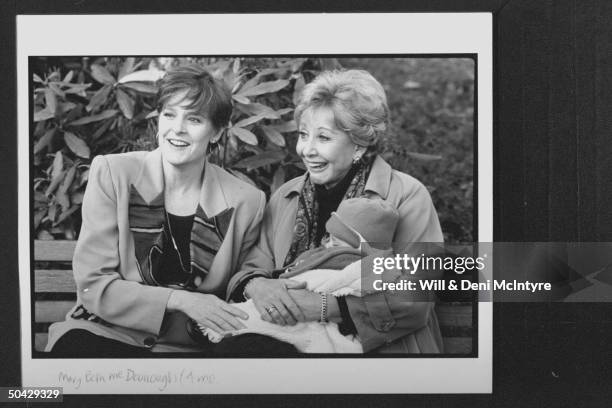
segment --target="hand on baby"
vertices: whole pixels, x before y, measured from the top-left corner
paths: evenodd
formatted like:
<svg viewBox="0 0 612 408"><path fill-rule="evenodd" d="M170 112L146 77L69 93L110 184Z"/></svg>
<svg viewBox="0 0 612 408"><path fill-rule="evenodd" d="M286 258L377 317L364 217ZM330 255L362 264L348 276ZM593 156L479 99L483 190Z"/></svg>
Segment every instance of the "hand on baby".
<svg viewBox="0 0 612 408"><path fill-rule="evenodd" d="M305 317L301 307L289 294L288 289L304 289L307 284L294 281L290 279L269 279L261 277L252 279L248 284L244 293L253 300L254 304L262 319L269 322L281 325L294 325L298 322L305 321Z"/></svg>

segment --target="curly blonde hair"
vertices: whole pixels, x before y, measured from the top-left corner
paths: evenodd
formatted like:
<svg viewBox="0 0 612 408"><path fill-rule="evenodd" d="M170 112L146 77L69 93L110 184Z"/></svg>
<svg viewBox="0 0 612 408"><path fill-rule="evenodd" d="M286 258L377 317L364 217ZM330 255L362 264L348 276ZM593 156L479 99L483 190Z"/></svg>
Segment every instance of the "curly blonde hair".
<svg viewBox="0 0 612 408"><path fill-rule="evenodd" d="M348 133L352 141L357 145L375 149L378 142L387 129L389 122L389 110L386 95L383 87L371 74L363 70L335 70L323 72L303 88L294 113L294 117L299 126L302 114L307 108L327 107L333 110L336 126L340 129Z"/></svg>

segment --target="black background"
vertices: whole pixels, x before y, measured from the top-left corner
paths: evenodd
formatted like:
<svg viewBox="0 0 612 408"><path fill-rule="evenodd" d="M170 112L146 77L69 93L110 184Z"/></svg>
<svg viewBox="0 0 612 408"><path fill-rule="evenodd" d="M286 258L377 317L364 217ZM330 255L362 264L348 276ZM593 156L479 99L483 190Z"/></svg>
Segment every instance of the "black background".
<svg viewBox="0 0 612 408"><path fill-rule="evenodd" d="M356 12L481 11L494 13L494 131L494 237L496 241L612 241L612 69L612 0L448 0L388 1L382 4L372 1L253 2L244 0L186 1L125 0L113 3L97 0L47 1L2 1L0 9L2 93L0 155L0 243L1 274L0 293L0 387L20 384L20 363L17 240L16 62L15 14L259 12ZM310 406L527 407L606 407L612 403L612 304L519 304L494 304L494 370L492 395L450 395L272 396L67 396L63 406L155 406L160 403L223 407L228 406ZM273 382L275 373L262 373Z"/></svg>

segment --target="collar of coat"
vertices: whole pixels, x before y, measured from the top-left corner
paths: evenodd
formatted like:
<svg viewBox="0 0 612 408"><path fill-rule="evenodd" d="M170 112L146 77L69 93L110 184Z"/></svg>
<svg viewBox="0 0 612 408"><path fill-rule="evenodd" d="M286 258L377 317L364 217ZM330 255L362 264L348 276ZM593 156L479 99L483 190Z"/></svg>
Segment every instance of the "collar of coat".
<svg viewBox="0 0 612 408"><path fill-rule="evenodd" d="M164 178L161 152L159 148L148 153L145 157L144 163L139 174L136 178L133 186L145 202L149 206L163 205L164 201ZM204 169L205 175L201 189L199 201L199 206L207 216L214 216L229 208L229 206L222 185L219 180L218 167L206 161Z"/></svg>
<svg viewBox="0 0 612 408"><path fill-rule="evenodd" d="M390 165L379 155L377 155L373 163L368 179L364 188L364 191L369 191L375 193L383 199L386 199L389 193L392 169ZM286 192L285 197L300 193L304 185L306 173Z"/></svg>

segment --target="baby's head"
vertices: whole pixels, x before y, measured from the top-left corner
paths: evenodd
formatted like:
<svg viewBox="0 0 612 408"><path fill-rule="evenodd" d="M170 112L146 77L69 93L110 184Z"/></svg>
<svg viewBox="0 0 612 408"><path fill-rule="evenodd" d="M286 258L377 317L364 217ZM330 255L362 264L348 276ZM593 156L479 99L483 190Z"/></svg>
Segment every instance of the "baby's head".
<svg viewBox="0 0 612 408"><path fill-rule="evenodd" d="M323 244L327 248L340 246L360 248L362 242L382 244L386 247L390 246L399 218L399 213L395 208L381 199L359 198L352 198L341 202L336 212L332 213L326 224L326 229L329 234L329 240Z"/></svg>

